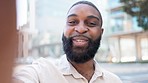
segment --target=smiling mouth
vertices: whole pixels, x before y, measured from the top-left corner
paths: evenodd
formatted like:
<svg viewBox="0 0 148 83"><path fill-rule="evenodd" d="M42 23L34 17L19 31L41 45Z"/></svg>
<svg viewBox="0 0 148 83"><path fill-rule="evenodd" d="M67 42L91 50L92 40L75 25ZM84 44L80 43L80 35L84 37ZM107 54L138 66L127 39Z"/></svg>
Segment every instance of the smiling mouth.
<svg viewBox="0 0 148 83"><path fill-rule="evenodd" d="M88 40L90 40L86 37L84 37L80 36L80 38L78 35L77 37L73 37L72 42L73 40L73 46L80 47L84 47L88 46Z"/></svg>

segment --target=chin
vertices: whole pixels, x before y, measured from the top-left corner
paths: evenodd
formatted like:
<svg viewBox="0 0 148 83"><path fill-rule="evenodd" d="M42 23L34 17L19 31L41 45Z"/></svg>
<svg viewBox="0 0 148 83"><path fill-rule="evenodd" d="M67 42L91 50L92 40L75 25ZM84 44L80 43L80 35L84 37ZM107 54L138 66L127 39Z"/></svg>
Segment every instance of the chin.
<svg viewBox="0 0 148 83"><path fill-rule="evenodd" d="M100 45L101 37L101 36L94 41L93 42L90 38L89 41L89 43L87 47L77 47L73 46L72 39L73 38L66 38L63 34L62 40L63 44L63 48L68 60L69 60L76 63L84 63L94 58L95 55Z"/></svg>

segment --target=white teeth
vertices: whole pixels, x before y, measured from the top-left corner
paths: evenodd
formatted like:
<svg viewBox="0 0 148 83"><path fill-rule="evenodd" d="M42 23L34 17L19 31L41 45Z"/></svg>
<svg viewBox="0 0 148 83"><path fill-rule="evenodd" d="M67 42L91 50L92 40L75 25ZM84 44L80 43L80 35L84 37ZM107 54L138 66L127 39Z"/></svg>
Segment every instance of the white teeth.
<svg viewBox="0 0 148 83"><path fill-rule="evenodd" d="M75 40L78 42L83 42L85 40Z"/></svg>

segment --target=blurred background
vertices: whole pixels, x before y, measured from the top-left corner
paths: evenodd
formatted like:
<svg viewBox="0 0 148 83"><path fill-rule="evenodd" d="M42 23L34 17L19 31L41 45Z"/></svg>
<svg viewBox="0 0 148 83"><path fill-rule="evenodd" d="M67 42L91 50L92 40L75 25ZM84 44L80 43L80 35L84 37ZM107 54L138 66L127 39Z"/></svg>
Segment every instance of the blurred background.
<svg viewBox="0 0 148 83"><path fill-rule="evenodd" d="M93 2L97 6L101 13L103 18L103 25L104 31L103 38L101 42L101 46L96 55L95 59L104 67L110 71L115 73L120 76L124 83L148 83L148 1L146 0L87 0ZM17 28L19 35L19 45L18 54L16 57L16 64L29 64L40 57L45 57L51 60L51 61L57 59L63 55L64 53L62 48L61 39L66 20L66 15L68 10L73 3L80 0L23 0L17 0Z"/></svg>

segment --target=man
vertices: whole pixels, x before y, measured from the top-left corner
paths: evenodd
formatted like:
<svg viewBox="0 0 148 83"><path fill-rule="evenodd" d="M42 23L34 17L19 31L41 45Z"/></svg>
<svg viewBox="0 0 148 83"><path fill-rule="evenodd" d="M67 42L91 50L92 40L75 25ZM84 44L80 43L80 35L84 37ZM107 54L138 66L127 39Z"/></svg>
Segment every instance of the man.
<svg viewBox="0 0 148 83"><path fill-rule="evenodd" d="M122 83L120 79L115 75L114 74L107 71L100 67L96 61L95 62L94 57L100 45L100 42L103 31L102 26L102 18L100 12L95 5L90 2L86 1L80 1L72 5L67 14L66 27L65 27L62 39L63 41L63 46L65 54L59 61L56 65L57 66L52 65L48 60L42 58L38 60L31 65L26 67L18 72L16 72L15 77L21 81L25 83Z"/></svg>

